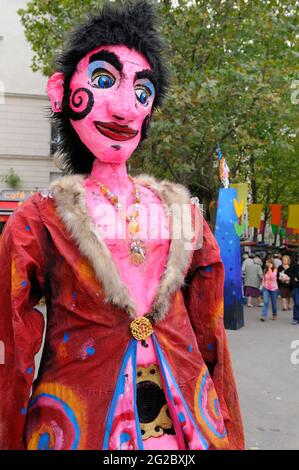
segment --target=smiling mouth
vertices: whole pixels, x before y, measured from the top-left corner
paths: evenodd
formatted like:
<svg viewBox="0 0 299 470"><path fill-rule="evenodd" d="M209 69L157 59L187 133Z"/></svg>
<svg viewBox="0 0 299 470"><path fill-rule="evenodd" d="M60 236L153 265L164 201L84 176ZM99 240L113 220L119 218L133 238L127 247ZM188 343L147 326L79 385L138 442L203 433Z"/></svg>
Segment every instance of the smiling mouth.
<svg viewBox="0 0 299 470"><path fill-rule="evenodd" d="M94 123L98 131L105 136L113 140L118 141L125 141L134 138L138 133L138 131L133 129L128 126L123 126L116 123L110 122L106 122L94 121Z"/></svg>

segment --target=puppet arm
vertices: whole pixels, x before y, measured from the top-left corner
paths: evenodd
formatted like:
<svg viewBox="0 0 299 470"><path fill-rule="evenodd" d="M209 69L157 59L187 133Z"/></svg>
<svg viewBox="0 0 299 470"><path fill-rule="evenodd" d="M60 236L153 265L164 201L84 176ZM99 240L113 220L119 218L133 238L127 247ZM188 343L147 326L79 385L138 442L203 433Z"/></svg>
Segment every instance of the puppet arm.
<svg viewBox="0 0 299 470"><path fill-rule="evenodd" d="M202 218L203 228L202 247L195 250L186 280L186 285L184 292L185 302L196 337L199 349L208 368L216 390L228 435L230 449L244 449L244 441L242 421L238 397L223 320L223 301L224 271L217 243L207 223Z"/></svg>
<svg viewBox="0 0 299 470"><path fill-rule="evenodd" d="M36 194L16 210L7 223L0 240L0 271L1 291L0 316L0 450L19 450L23 448L23 433L27 407L34 376L35 366L34 357L41 347L44 327L43 315L34 307L42 296L43 275L42 271L44 252L42 245L45 238L43 225L39 216L38 208L35 202L40 195Z"/></svg>

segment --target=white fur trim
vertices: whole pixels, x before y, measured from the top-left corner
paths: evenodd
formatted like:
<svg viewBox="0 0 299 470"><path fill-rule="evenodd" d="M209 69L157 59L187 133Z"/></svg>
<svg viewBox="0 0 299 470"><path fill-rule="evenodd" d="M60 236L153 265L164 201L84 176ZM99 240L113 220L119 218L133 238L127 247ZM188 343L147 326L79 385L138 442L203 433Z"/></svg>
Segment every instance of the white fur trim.
<svg viewBox="0 0 299 470"><path fill-rule="evenodd" d="M136 305L130 297L129 292L122 280L110 252L105 243L96 232L92 218L87 209L85 201L85 193L83 185L84 175L72 175L63 177L51 184L50 189L59 216L84 257L88 259L93 268L97 278L101 282L106 297L106 301L126 310L131 318L136 318ZM146 186L159 197L166 210L170 212L172 223L172 234L181 232L183 237L178 239L172 238L166 267L157 290L150 313L156 322L165 318L170 306L171 297L184 283L184 277L189 264L191 255L190 250L186 249L184 234L186 230L182 225L182 221L180 208L185 204L189 204L190 198L188 190L183 186L166 181L158 181L154 178L146 175L140 175L134 179L137 185ZM189 224L192 231L191 213L190 218L184 219L184 226Z"/></svg>

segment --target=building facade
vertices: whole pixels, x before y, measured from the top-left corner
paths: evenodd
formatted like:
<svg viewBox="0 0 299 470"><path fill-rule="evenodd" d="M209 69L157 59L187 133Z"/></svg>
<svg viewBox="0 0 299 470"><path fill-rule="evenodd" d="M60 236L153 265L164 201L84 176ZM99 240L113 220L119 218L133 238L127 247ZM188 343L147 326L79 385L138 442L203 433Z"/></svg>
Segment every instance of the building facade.
<svg viewBox="0 0 299 470"><path fill-rule="evenodd" d="M26 7L27 0L0 0L0 138L0 200L21 200L28 197L31 192L47 188L52 181L61 175L61 171L56 167L53 158L51 140L51 126L49 118L49 101L46 94L46 79L42 74L31 71L32 52L25 38L24 31L17 13L17 9ZM11 184L12 178L6 178L10 174L17 175L21 180L19 186L15 189Z"/></svg>

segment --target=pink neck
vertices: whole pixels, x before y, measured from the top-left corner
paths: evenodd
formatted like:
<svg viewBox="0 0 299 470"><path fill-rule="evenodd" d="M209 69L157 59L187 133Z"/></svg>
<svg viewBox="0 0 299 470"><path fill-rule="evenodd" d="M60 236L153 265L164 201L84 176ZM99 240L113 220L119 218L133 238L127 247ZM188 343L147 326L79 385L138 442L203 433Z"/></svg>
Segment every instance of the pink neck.
<svg viewBox="0 0 299 470"><path fill-rule="evenodd" d="M132 185L130 181L128 176L125 162L119 163L113 163L103 162L98 159L96 159L93 164L91 176L108 187L118 195L122 194L122 195L131 193L132 189Z"/></svg>

